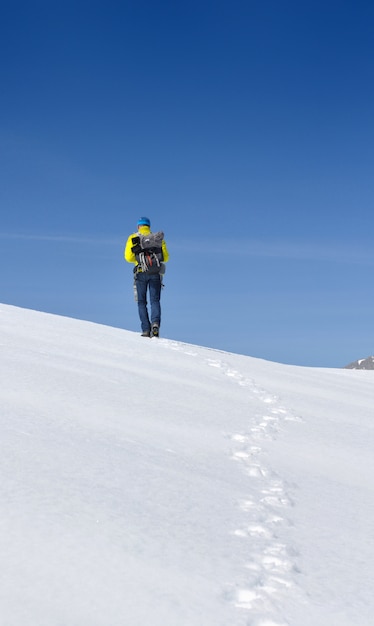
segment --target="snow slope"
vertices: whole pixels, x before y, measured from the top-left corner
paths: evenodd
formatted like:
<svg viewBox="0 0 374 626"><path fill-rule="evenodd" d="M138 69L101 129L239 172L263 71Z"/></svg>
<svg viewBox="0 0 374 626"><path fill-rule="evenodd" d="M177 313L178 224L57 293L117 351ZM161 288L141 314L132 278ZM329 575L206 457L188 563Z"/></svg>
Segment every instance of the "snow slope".
<svg viewBox="0 0 374 626"><path fill-rule="evenodd" d="M374 454L374 384L372 372L291 367L163 339L145 339L134 333L0 304L1 394L0 626L372 626L374 619L372 584L374 577Z"/></svg>

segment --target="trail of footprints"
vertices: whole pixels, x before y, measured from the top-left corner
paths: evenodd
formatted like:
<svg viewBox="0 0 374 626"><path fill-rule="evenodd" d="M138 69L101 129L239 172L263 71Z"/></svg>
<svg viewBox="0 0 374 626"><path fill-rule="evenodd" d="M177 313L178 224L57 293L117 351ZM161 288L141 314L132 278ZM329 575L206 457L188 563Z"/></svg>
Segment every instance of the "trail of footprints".
<svg viewBox="0 0 374 626"><path fill-rule="evenodd" d="M257 414L249 416L248 431L241 433L233 433L229 436L231 443L232 459L241 465L242 471L248 475L248 496L236 504L242 515L243 523L231 531L233 536L243 543L243 551L248 551L247 560L240 580L226 590L225 596L239 609L244 611L245 626L287 626L277 610L277 600L294 586L294 574L298 571L296 550L281 541L282 531L291 525L287 513L293 502L282 479L264 464L261 442L267 439L274 439L284 421L301 421L298 417L282 405L279 399L220 360L211 358L206 360L207 365L218 369L235 383L248 389L250 396L257 399L261 408ZM191 346L168 341L168 346L192 356L198 356Z"/></svg>
<svg viewBox="0 0 374 626"><path fill-rule="evenodd" d="M243 515L243 522L240 527L233 529L232 534L240 540L248 542L243 546L244 550L250 545L250 553L241 580L229 593L230 599L240 609L246 609L251 619L245 623L249 626L287 626L284 621L264 619L259 616L276 612L276 602L278 597L289 590L294 584L292 573L297 571L296 559L297 554L280 540L281 530L290 525L287 515L287 509L293 505L292 500L283 481L262 462L261 440L274 438L284 420L300 421L300 419L282 406L278 398L218 360L208 359L208 365L219 368L223 373L242 386L248 387L248 391L259 400L263 410L256 415L251 416L248 432L231 434L232 459L241 464L243 471L250 477L249 490L253 495L242 500L237 504Z"/></svg>

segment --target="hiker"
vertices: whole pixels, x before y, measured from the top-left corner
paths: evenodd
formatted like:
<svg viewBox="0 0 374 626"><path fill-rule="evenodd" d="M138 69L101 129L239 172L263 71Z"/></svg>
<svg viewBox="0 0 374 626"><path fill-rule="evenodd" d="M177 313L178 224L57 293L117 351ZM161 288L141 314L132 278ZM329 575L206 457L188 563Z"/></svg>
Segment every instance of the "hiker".
<svg viewBox="0 0 374 626"><path fill-rule="evenodd" d="M135 298L138 304L138 309L143 337L158 337L161 319L161 311L160 300L162 284L162 277L165 270L164 263L168 261L169 255L164 238L164 232L152 233L150 229L150 220L146 217L141 217L137 223L137 232L130 235L127 241L124 253L125 260L130 263L134 263L134 288ZM147 304L147 293L149 289L151 315L149 320Z"/></svg>

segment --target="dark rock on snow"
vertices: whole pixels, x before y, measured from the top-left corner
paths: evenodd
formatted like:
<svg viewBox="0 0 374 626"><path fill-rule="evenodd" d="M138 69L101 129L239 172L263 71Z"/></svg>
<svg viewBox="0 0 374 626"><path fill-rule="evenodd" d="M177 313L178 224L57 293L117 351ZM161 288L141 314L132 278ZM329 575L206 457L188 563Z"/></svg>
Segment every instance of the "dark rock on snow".
<svg viewBox="0 0 374 626"><path fill-rule="evenodd" d="M366 358L358 360L345 366L346 369L355 369L370 370L374 370L374 356L370 356Z"/></svg>

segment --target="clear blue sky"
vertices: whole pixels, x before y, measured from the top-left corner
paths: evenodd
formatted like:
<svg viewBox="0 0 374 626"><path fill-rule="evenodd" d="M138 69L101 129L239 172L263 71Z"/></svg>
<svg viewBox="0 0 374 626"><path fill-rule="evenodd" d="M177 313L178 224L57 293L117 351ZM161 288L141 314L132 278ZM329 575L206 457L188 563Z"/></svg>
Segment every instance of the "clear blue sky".
<svg viewBox="0 0 374 626"><path fill-rule="evenodd" d="M374 61L374 4L360 1L281 1L194 0L184 3L160 1L1 2L0 14L0 106L1 302L86 319L137 331L140 327L133 297L131 267L123 261L123 246L141 214L151 217L153 230L164 230L171 257L164 282L162 335L166 337L292 364L338 366L374 353L373 335Z"/></svg>

